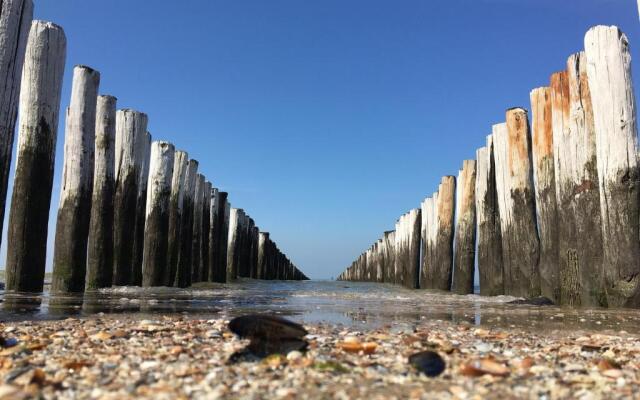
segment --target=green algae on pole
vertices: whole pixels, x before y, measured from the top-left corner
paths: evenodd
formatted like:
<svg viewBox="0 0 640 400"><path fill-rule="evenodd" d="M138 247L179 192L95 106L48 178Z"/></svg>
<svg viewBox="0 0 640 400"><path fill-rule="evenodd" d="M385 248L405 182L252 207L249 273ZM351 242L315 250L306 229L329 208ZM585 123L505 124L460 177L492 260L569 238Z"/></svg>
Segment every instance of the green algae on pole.
<svg viewBox="0 0 640 400"><path fill-rule="evenodd" d="M141 140L146 140L148 118L146 114L128 109L117 111L116 115L115 164L116 179L114 205L114 251L113 284L118 286L131 285L133 278L133 261L136 213L141 162L138 158L140 153L137 147Z"/></svg>
<svg viewBox="0 0 640 400"><path fill-rule="evenodd" d="M536 223L535 198L532 175L529 126L527 112L521 108L513 108L506 111L506 123L494 125L494 137L496 160L496 178L502 236L505 294L526 297L540 296L540 278L538 269L539 253L539 242Z"/></svg>
<svg viewBox="0 0 640 400"><path fill-rule="evenodd" d="M168 238L167 260L168 264L165 272L164 285L169 286L173 286L176 276L181 245L181 223L183 211L185 180L187 172L188 162L188 153L181 151L175 151L174 156L174 163L173 167L169 211Z"/></svg>
<svg viewBox="0 0 640 400"><path fill-rule="evenodd" d="M47 233L53 174L61 92L66 54L66 38L62 28L52 23L43 21L34 21L31 26L25 56L19 107L20 118L17 157L9 219L6 271L6 290L38 292L43 291L46 254Z"/></svg>
<svg viewBox="0 0 640 400"><path fill-rule="evenodd" d="M100 80L99 72L85 66L76 66L74 70L70 105L67 110L64 149L64 162L59 205L57 217L53 259L52 292L84 292L85 282L87 259L87 246L91 209L91 202L93 185L97 99Z"/></svg>
<svg viewBox="0 0 640 400"><path fill-rule="evenodd" d="M476 174L476 160L464 160L462 169L459 172L457 181L455 235L454 267L452 291L458 294L471 294L475 291L473 287L475 266L476 228L475 188Z"/></svg>
<svg viewBox="0 0 640 400"><path fill-rule="evenodd" d="M142 287L163 286L165 282L165 272L168 267L167 257L169 230L169 209L171 195L175 148L171 143L158 141L152 143L151 147L146 209L142 279Z"/></svg>
<svg viewBox="0 0 640 400"><path fill-rule="evenodd" d="M503 266L502 255L502 240L496 188L496 177L493 136L488 134L486 141L486 146L476 151L477 164L476 179L476 207L478 236L477 241L477 257L480 292L481 295L492 296L504 294Z"/></svg>
<svg viewBox="0 0 640 400"><path fill-rule="evenodd" d="M639 193L639 179L637 149L637 125L636 106L631 78L631 57L627 37L615 26L595 26L587 32L584 39L588 81L592 102L595 131L603 240L606 294L609 306L639 306L640 300Z"/></svg>
<svg viewBox="0 0 640 400"><path fill-rule="evenodd" d="M552 114L554 120L559 117L557 113L562 110L552 109L552 93L556 90L548 87L541 87L531 91L530 96L532 115L532 155L538 232L540 240L540 259L539 263L541 295L550 299L558 305L561 297L560 281L562 263L558 264L559 256L559 231L562 227L562 222L558 224L558 213L556 195L557 190L556 175L554 161L557 157L555 150L555 140L552 125Z"/></svg>
<svg viewBox="0 0 640 400"><path fill-rule="evenodd" d="M114 202L115 138L116 104L117 99L112 96L97 96L95 139L95 160L91 212L88 237L86 289L97 289L111 286L113 277L113 234Z"/></svg>
<svg viewBox="0 0 640 400"><path fill-rule="evenodd" d="M33 15L33 2L29 0L0 0L0 226L4 223L5 204L7 195L8 180L10 169L18 105L26 46ZM2 238L2 232L0 232L0 243Z"/></svg>
<svg viewBox="0 0 640 400"><path fill-rule="evenodd" d="M182 214L180 225L180 245L174 286L184 288L191 285L191 277L192 255L194 201L196 180L199 163L193 159L188 161L184 183L184 190Z"/></svg>

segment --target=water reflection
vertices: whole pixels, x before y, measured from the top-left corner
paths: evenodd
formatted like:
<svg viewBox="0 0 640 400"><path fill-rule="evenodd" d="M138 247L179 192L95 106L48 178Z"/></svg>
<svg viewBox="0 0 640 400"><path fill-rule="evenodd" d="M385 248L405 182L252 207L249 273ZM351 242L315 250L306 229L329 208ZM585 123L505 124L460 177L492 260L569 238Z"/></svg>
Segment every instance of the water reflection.
<svg viewBox="0 0 640 400"><path fill-rule="evenodd" d="M287 282L243 280L234 284L201 284L189 289L116 287L79 295L31 295L0 293L1 302L0 319L4 321L11 320L52 319L93 315L98 313L123 314L144 318L158 314L176 314L185 313L201 318L212 318L222 315L230 317L250 312L267 312L290 316L305 322L321 323L326 322L360 327L367 329L385 325L408 329L421 320L438 320L495 327L519 327L531 330L636 330L640 320L640 312L635 310L582 309L575 310L556 307L540 307L506 304L515 298L506 296L486 297L475 295L460 296L441 292L406 289L386 284L322 281Z"/></svg>

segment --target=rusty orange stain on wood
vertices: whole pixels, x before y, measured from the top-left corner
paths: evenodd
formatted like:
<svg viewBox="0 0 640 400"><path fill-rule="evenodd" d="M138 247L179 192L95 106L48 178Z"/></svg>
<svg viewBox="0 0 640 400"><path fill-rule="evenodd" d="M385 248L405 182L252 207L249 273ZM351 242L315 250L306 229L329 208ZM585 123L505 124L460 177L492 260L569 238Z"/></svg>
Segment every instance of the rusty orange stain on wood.
<svg viewBox="0 0 640 400"><path fill-rule="evenodd" d="M563 126L567 127L569 122L570 112L570 90L568 72L566 71L560 71L562 72L557 72L551 75L552 105L552 113L560 112L562 116ZM564 132L567 132L567 129L563 129Z"/></svg>
<svg viewBox="0 0 640 400"><path fill-rule="evenodd" d="M534 148L534 155L537 162L541 161L544 157L552 154L553 150L552 113L551 115L551 89L548 87L542 87L533 90L531 94L532 116L532 140Z"/></svg>
<svg viewBox="0 0 640 400"><path fill-rule="evenodd" d="M529 133L529 128L527 111L521 108L508 109L506 114L508 149L508 161L511 177L522 171L525 164L524 160L529 158L528 149L527 137Z"/></svg>

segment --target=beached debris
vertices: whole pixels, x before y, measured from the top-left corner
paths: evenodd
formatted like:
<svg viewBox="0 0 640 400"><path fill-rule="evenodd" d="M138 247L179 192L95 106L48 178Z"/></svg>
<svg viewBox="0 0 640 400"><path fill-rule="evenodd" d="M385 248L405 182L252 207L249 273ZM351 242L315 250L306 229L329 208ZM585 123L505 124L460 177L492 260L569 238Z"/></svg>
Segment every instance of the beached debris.
<svg viewBox="0 0 640 400"><path fill-rule="evenodd" d="M242 359L242 355L248 353L251 355L262 358L272 354L286 354L292 351L301 351L306 350L308 343L304 338L307 334L306 329L297 323L288 320L281 317L255 314L251 314L235 318L230 321L228 326L230 330L241 338L250 340L248 346L241 352L232 355L230 361L237 361Z"/></svg>
<svg viewBox="0 0 640 400"><path fill-rule="evenodd" d="M430 377L435 377L441 374L445 370L446 366L445 362L439 354L435 352L431 351L425 351L413 354L409 358L409 363L422 373Z"/></svg>

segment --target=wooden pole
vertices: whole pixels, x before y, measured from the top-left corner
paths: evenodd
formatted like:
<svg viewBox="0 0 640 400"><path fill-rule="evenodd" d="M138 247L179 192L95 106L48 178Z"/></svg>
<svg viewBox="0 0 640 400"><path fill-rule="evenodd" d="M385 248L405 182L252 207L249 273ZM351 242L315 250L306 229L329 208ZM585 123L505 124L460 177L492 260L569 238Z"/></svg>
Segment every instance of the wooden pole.
<svg viewBox="0 0 640 400"><path fill-rule="evenodd" d="M505 294L517 296L531 297L540 296L540 278L538 269L539 253L539 241L537 232L530 148L530 136L527 112L521 108L515 108L506 111L506 123L494 125L494 138L496 161L496 176L502 238Z"/></svg>
<svg viewBox="0 0 640 400"><path fill-rule="evenodd" d="M385 277L384 278L384 282L389 283L393 283L393 276L395 257L395 231L386 231L384 234L385 251L384 266Z"/></svg>
<svg viewBox="0 0 640 400"><path fill-rule="evenodd" d="M114 251L113 284L119 286L130 285L133 280L133 258L137 199L140 176L140 163L137 159L136 143L145 138L148 119L146 114L128 109L116 111L116 144L115 163L116 176L114 208Z"/></svg>
<svg viewBox="0 0 640 400"><path fill-rule="evenodd" d="M25 57L25 52L33 15L33 5L32 0L0 0L0 7L0 226L4 223L5 204L7 195L7 189L12 153L23 66ZM2 233L0 228L0 243L2 238Z"/></svg>
<svg viewBox="0 0 640 400"><path fill-rule="evenodd" d="M6 271L6 290L38 292L43 291L46 254L47 232L53 175L55 147L57 134L61 91L66 53L66 38L62 28L49 22L33 21L27 44L22 80L22 88L20 96L20 110L19 133L16 167L9 219Z"/></svg>
<svg viewBox="0 0 640 400"><path fill-rule="evenodd" d="M192 252L193 240L194 212L194 204L198 166L198 161L194 160L189 160L186 172L184 184L183 209L180 225L180 248L178 260L176 276L174 286L184 288L191 285Z"/></svg>
<svg viewBox="0 0 640 400"><path fill-rule="evenodd" d="M395 268L398 275L397 282L408 288L417 288L419 283L419 275L421 218L421 209L414 209L401 217L396 227L395 246L396 246L395 263Z"/></svg>
<svg viewBox="0 0 640 400"><path fill-rule="evenodd" d="M135 225L133 255L132 278L131 284L135 286L142 286L142 269L144 246L144 238L146 215L146 206L150 159L152 136L149 132L146 132L142 141L136 144L137 152L136 160L138 161L139 175L137 191Z"/></svg>
<svg viewBox="0 0 640 400"><path fill-rule="evenodd" d="M208 181L205 182L203 201L203 220L202 247L200 271L200 275L199 280L203 282L209 281L209 246L210 242L211 220L212 196L213 192L212 183Z"/></svg>
<svg viewBox="0 0 640 400"><path fill-rule="evenodd" d="M193 206L194 210L193 215L193 228L192 253L191 278L192 282L197 282L200 280L201 268L202 245L203 231L203 209L205 186L205 178L202 174L198 174L196 180Z"/></svg>
<svg viewBox="0 0 640 400"><path fill-rule="evenodd" d="M640 178L638 173L636 105L631 77L631 59L627 37L616 27L597 26L589 30L584 39L587 64L587 73L592 102L595 131L604 252L605 278L608 306L639 306L640 300L639 193Z"/></svg>
<svg viewBox="0 0 640 400"><path fill-rule="evenodd" d="M215 213L215 219L212 226L212 230L210 249L211 255L209 275L212 281L223 283L227 281L226 273L227 259L227 243L229 231L229 222L230 208L227 200L228 194L218 190L214 201L216 210Z"/></svg>
<svg viewBox="0 0 640 400"><path fill-rule="evenodd" d="M557 202L554 159L557 159L554 147L553 120L561 118L562 109L552 109L552 89L545 87L533 89L530 94L532 114L532 150L534 181L535 199L538 231L540 240L540 257L539 266L541 295L550 299L557 305L560 301L560 272L561 268L558 263L559 251L559 231Z"/></svg>
<svg viewBox="0 0 640 400"><path fill-rule="evenodd" d="M493 136L489 135L486 140L487 145L477 151L476 200L476 207L478 226L478 237L477 241L479 282L481 295L492 296L504 294L502 250L502 241L496 188L495 161L494 155Z"/></svg>
<svg viewBox="0 0 640 400"><path fill-rule="evenodd" d="M115 176L115 150L116 98L112 96L97 96L95 139L95 161L91 213L88 238L86 289L96 289L111 286L113 277L113 232Z"/></svg>
<svg viewBox="0 0 640 400"><path fill-rule="evenodd" d="M257 279L266 279L267 265L267 257L268 257L266 248L268 244L269 238L269 232L259 232L258 251L258 274Z"/></svg>
<svg viewBox="0 0 640 400"><path fill-rule="evenodd" d="M70 104L67 110L65 136L63 173L57 218L53 261L52 292L83 292L85 287L88 235L91 212L91 201L93 184L97 98L100 79L99 72L85 66L75 66L73 73L73 80Z"/></svg>
<svg viewBox="0 0 640 400"><path fill-rule="evenodd" d="M142 283L143 287L160 286L164 285L166 272L168 265L167 259L169 228L169 210L171 199L172 183L175 147L168 142L156 141L151 144L150 161L146 207L146 217L144 238L143 271Z"/></svg>
<svg viewBox="0 0 640 400"><path fill-rule="evenodd" d="M456 204L456 214L454 264L454 269L452 290L458 294L474 294L475 253L476 241L476 219L475 196L476 164L476 160L464 160L462 169L459 172L457 183Z"/></svg>
<svg viewBox="0 0 640 400"><path fill-rule="evenodd" d="M229 282L236 280L238 275L238 263L237 245L239 240L241 219L241 214L242 210L235 208L231 208L230 213L228 236L227 265L226 280Z"/></svg>
<svg viewBox="0 0 640 400"><path fill-rule="evenodd" d="M595 136L593 112L586 70L586 59L583 52L570 57L567 64L567 71L557 73L551 76L553 108L553 129L557 186L558 212L559 250L559 261L561 284L560 303L577 306L606 306L607 302L604 285L603 266L602 262L603 252Z"/></svg>
<svg viewBox="0 0 640 400"><path fill-rule="evenodd" d="M427 214L425 222L429 227L422 233L427 236L422 240L425 244L420 288L435 289L450 291L452 282L453 258L454 212L456 183L454 176L444 176L441 181L438 191L429 199L424 202L422 208Z"/></svg>
<svg viewBox="0 0 640 400"><path fill-rule="evenodd" d="M169 206L168 240L167 257L168 264L164 279L164 285L169 286L173 286L176 279L176 275L178 267L179 257L181 246L181 224L183 213L185 189L185 182L188 166L188 153L181 151L174 152L174 162L172 176L170 201Z"/></svg>

